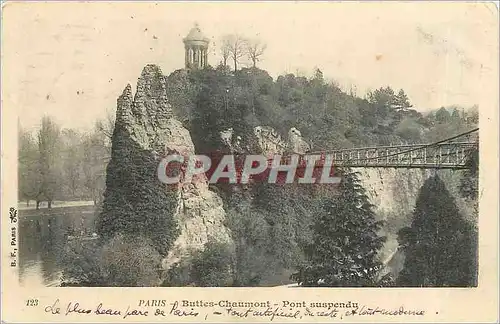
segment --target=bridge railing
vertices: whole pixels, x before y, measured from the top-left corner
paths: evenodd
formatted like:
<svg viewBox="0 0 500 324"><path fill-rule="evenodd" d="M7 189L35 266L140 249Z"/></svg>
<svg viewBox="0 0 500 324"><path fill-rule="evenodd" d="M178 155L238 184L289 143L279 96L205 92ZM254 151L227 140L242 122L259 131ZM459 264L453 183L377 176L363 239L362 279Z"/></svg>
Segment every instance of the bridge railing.
<svg viewBox="0 0 500 324"><path fill-rule="evenodd" d="M479 144L475 143L464 142L460 143L442 143L431 146L425 145L403 145L379 147L374 147L347 149L329 152L328 154L333 155L334 165L338 166L365 167L403 167L440 168L464 168L468 157L472 151L477 150Z"/></svg>
<svg viewBox="0 0 500 324"><path fill-rule="evenodd" d="M324 161L328 155L333 159L333 166L342 167L377 167L400 168L428 168L451 169L464 169L469 156L479 148L478 133L479 127L461 134L436 142L428 144L408 144L354 148L340 149L329 151L309 152L308 155L320 155L320 160ZM286 164L290 163L290 157L285 155L282 159L282 163ZM272 157L268 161L270 167L272 167ZM303 156L300 161L303 162Z"/></svg>

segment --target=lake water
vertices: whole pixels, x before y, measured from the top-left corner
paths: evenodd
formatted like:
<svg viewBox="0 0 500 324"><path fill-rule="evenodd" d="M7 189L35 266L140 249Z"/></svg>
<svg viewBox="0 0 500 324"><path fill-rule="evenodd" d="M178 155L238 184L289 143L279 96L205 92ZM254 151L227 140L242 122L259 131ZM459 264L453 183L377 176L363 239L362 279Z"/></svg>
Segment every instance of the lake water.
<svg viewBox="0 0 500 324"><path fill-rule="evenodd" d="M92 232L94 227L95 213L95 206L77 206L75 207L59 207L50 209L31 210L33 209L19 210L19 275L20 285L25 287L48 286L59 286L61 277L62 262L64 255L64 247L67 243L68 239L68 235L74 235L87 234Z"/></svg>

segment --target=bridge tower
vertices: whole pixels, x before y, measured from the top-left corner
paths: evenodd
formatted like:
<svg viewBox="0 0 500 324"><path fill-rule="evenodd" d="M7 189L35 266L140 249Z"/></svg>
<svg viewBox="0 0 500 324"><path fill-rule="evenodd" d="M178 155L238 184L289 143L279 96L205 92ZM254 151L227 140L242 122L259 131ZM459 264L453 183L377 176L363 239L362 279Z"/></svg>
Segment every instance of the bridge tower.
<svg viewBox="0 0 500 324"><path fill-rule="evenodd" d="M185 65L186 69L201 69L205 68L207 64L209 40L201 31L197 22L194 27L190 31L186 37L183 40L185 47Z"/></svg>

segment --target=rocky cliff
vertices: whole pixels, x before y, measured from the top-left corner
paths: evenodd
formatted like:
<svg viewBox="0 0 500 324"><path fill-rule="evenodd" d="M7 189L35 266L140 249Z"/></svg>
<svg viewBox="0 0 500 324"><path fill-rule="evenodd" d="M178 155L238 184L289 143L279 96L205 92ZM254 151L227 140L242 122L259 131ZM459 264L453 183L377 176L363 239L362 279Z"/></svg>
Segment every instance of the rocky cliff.
<svg viewBox="0 0 500 324"><path fill-rule="evenodd" d="M98 227L103 236L112 236L119 232L142 236L151 239L156 248L165 256L164 266L167 267L185 253L192 249L200 249L210 239L231 243L229 230L224 226L225 214L221 198L209 189L206 181L201 181L193 185L181 184L175 189L165 187L157 178L157 167L162 157L173 151L186 154L194 154L194 146L189 132L176 118L167 97L166 77L162 73L159 67L147 64L137 82L137 90L133 97L131 85L127 86L118 100L117 114L112 142L112 157L107 169L106 190L104 197L103 210Z"/></svg>
<svg viewBox="0 0 500 324"><path fill-rule="evenodd" d="M181 183L176 192L176 204L174 217L180 227L181 231L178 237L164 262L164 267L168 268L172 264L180 260L182 256L189 254L191 250L201 249L209 240L213 240L231 245L232 243L229 231L224 225L225 217L225 213L222 200L217 194L208 189L208 180L203 175L191 183ZM165 139L165 151L169 153L174 152L180 153L187 156L195 154L195 149L188 130L182 126L180 122L173 118L168 121L166 126L169 131Z"/></svg>

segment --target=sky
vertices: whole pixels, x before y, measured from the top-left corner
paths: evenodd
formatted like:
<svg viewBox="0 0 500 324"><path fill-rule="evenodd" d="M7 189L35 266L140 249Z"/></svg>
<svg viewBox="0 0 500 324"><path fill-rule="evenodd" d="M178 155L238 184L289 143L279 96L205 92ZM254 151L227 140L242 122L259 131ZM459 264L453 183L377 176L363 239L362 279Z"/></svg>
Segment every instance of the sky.
<svg viewBox="0 0 500 324"><path fill-rule="evenodd" d="M258 67L267 70L274 78L286 72L310 76L315 68L321 69L327 79L334 80L345 88L355 87L360 97L371 89L386 86L405 90L416 109L422 111L455 104L468 107L476 104L480 107L496 104L490 94L498 91L498 9L494 5L458 3L396 3L272 2L222 3L199 2L183 3L169 2L75 3L54 2L50 3L11 3L3 6L2 25L2 108L15 110L22 126L36 129L43 114L52 115L63 127L90 128L95 120L115 111L117 98L129 82L134 87L143 67L150 62L159 65L165 75L184 66L184 50L182 39L197 22L204 33L211 39L209 64L216 66L220 61L218 44L223 34L239 34L266 42L267 48Z"/></svg>

